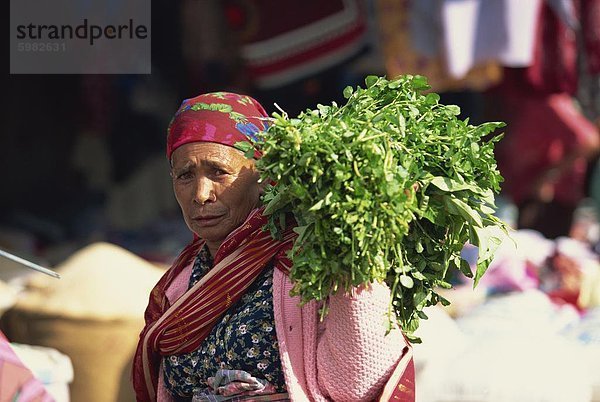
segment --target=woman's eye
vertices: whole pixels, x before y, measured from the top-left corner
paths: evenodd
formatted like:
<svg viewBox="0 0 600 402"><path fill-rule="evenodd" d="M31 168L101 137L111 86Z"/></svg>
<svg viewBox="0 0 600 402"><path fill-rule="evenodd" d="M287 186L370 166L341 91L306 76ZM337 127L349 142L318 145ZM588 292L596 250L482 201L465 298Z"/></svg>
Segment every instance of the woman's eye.
<svg viewBox="0 0 600 402"><path fill-rule="evenodd" d="M220 169L215 169L215 174L216 176L220 176L228 174L229 173L224 170Z"/></svg>
<svg viewBox="0 0 600 402"><path fill-rule="evenodd" d="M191 179L193 175L192 174L192 173L188 171L189 172L183 172L177 175L176 178L180 180L184 180Z"/></svg>

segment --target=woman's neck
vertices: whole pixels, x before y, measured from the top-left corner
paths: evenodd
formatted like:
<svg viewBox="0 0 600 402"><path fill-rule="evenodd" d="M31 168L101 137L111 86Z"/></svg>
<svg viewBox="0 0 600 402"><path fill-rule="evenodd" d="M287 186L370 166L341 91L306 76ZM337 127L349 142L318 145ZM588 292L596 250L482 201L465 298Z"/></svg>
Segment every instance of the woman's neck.
<svg viewBox="0 0 600 402"><path fill-rule="evenodd" d="M206 241L206 244L208 248L210 254L213 260L222 242L216 242Z"/></svg>

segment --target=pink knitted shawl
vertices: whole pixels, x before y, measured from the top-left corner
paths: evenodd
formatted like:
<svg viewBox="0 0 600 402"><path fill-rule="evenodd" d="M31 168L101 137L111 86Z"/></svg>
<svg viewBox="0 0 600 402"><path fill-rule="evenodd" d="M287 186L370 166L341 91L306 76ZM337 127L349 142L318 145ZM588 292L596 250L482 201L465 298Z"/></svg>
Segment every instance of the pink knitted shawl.
<svg viewBox="0 0 600 402"><path fill-rule="evenodd" d="M388 288L381 284L374 284L353 296L340 294L331 297L329 313L324 323L319 323L317 302L311 302L300 307L298 298L289 296L289 292L293 286L288 277L280 271L274 269L273 280L273 301L276 330L287 389L292 401L324 401L337 400L344 401L389 400L400 401L414 401L414 371L411 349L398 328L385 336L385 322L390 294ZM181 272L167 291L167 297L173 302L186 291L191 268L191 264ZM161 372L157 397L158 402L172 402L173 398L165 389Z"/></svg>

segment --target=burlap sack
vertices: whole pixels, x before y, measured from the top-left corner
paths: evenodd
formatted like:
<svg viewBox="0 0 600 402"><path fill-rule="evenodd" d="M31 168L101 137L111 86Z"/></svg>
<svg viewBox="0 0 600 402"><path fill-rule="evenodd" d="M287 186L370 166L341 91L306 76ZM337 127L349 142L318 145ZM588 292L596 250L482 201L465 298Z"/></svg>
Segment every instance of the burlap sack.
<svg viewBox="0 0 600 402"><path fill-rule="evenodd" d="M43 276L32 277L24 297L3 317L3 328L12 341L55 348L71 357L74 369L74 380L71 386L71 401L95 402L131 401L135 400L129 379L130 365L140 331L143 325L143 313L151 290L164 271L157 268L148 262L117 246L105 243L96 243L79 251L55 269L63 277L59 280Z"/></svg>
<svg viewBox="0 0 600 402"><path fill-rule="evenodd" d="M4 312L12 307L16 303L16 299L17 291L13 288L0 280L0 318Z"/></svg>

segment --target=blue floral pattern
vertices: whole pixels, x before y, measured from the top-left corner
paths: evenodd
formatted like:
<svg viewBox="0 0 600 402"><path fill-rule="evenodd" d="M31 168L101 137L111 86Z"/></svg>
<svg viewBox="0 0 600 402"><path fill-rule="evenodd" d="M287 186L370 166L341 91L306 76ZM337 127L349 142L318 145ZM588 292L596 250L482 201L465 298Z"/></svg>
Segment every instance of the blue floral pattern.
<svg viewBox="0 0 600 402"><path fill-rule="evenodd" d="M243 134L248 137L255 141L259 141L257 136L261 131L257 126L250 122L245 123L245 124L240 122L236 124L236 129Z"/></svg>
<svg viewBox="0 0 600 402"><path fill-rule="evenodd" d="M218 369L228 369L243 370L258 378L264 378L280 392L286 392L285 383L279 353L274 321L272 298L272 280L273 268L271 265L261 273L238 302L230 307L205 340L198 351L187 354L165 357L163 361L165 384L170 393L177 397L177 400L189 400L195 388L205 388L208 377L214 376ZM190 279L190 288L209 271L213 263L206 246L198 253Z"/></svg>

